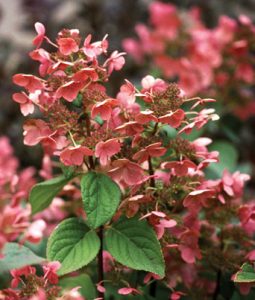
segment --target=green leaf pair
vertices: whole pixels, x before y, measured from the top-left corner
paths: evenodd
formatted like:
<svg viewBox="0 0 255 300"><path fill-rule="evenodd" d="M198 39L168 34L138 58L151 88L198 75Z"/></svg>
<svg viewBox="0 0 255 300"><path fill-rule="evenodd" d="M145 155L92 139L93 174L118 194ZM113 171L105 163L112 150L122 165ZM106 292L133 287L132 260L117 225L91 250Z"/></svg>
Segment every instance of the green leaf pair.
<svg viewBox="0 0 255 300"><path fill-rule="evenodd" d="M116 260L120 263L136 270L141 270L157 274L162 277L164 276L164 261L159 242L152 228L148 225L146 221L140 221L136 218L128 219L124 218L105 231L105 239L107 249ZM61 262L61 267L57 274L63 275L79 269L88 264L95 258L99 251L100 247L100 240L95 231L87 226L83 220L76 218L70 218L60 223L51 236L48 243L47 250L47 258L52 261L57 261Z"/></svg>
<svg viewBox="0 0 255 300"><path fill-rule="evenodd" d="M88 172L81 178L81 187L83 207L87 217L86 222L78 218L70 218L65 220L59 224L50 237L47 246L47 258L52 261L59 261L62 265L59 271L59 275L63 275L79 269L88 264L97 256L100 248L100 240L97 234L96 229L110 221L118 208L121 198L121 191L117 184L105 174L93 172ZM120 263L134 269L155 273L162 277L164 276L164 262L161 248L154 231L145 221L140 221L136 218L130 219L122 218L105 231L105 237L106 247L115 259ZM64 186L70 179L63 176L39 184L34 187L31 193L30 199L33 209L33 214L47 207L51 202L53 198Z"/></svg>

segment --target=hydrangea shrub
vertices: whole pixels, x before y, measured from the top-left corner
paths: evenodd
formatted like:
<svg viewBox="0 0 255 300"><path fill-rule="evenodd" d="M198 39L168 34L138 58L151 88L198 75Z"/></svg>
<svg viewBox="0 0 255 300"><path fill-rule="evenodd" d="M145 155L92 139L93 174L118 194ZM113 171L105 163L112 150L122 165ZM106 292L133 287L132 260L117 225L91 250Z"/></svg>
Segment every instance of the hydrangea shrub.
<svg viewBox="0 0 255 300"><path fill-rule="evenodd" d="M219 118L212 108L206 108L207 103L216 101L210 98L189 97L178 85L147 75L141 80L141 89L137 89L130 81L126 80L115 97L107 94L107 84L113 71L119 71L125 64L124 53L114 51L111 55L107 54L108 44L107 37L94 43L90 34L83 41L77 29L64 29L58 33L56 41L51 41L46 35L44 26L40 23L35 24L37 35L33 42L36 48L30 54L31 58L39 62L39 75L17 74L13 76L13 82L24 90L13 95L13 100L19 103L22 114L27 116L36 111L37 118L28 118L24 124L24 144L30 146L41 144L45 153L43 168L40 173L46 180L33 186L29 196L32 218L41 217L47 225L45 236L49 236L47 244L47 263L42 262L41 273L29 265L10 269L12 277L11 287L0 291L1 299L64 299L95 299L93 288L86 274L91 274L98 292L98 299L104 299L115 295L116 299L130 295L136 295L142 299L159 297L160 289L165 290L168 299L192 299L215 299L222 294L222 282L232 276L239 284L243 293L248 293L250 285L240 279L240 266L246 261L253 260L254 204L243 201L243 187L249 176L238 172L232 174L226 169L221 179L207 180L205 170L209 165L218 161L218 151L208 151L208 146L212 141L206 137L190 140L189 134L201 128L206 124ZM69 291L59 287L59 283L68 281ZM49 44L50 52L40 47L44 41ZM9 240L6 235L2 236L9 241L16 241L20 232ZM2 260L8 262L8 253L4 252ZM52 167L59 176L52 177Z"/></svg>

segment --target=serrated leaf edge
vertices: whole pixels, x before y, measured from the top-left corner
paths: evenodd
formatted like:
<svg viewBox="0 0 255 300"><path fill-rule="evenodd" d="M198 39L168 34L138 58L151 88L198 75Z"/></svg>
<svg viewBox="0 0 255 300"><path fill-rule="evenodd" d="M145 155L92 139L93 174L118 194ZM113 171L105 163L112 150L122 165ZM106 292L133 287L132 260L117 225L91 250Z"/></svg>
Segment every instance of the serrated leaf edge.
<svg viewBox="0 0 255 300"><path fill-rule="evenodd" d="M57 272L57 274L60 276L62 276L69 273L80 270L83 267L87 265L92 261L94 260L98 253L100 248L100 243L101 243L95 231L92 229L90 229L83 237L84 239L85 235L86 235L92 232L94 232L96 235L94 236L96 236L99 243L99 247L98 250L94 256L92 256L90 260L85 264L79 264L79 266L73 270L69 271L70 270L66 270L63 272L61 271L61 267ZM46 249L46 255L47 259L51 261L49 258L49 248L51 243L52 237L53 239L53 234L56 234L56 232L59 228L60 223L54 230L48 240L47 246ZM63 222L70 219L76 219L74 218L69 218L63 221ZM85 222L84 224L86 225ZM62 263L64 262L59 262Z"/></svg>
<svg viewBox="0 0 255 300"><path fill-rule="evenodd" d="M160 254L161 254L160 257L164 265L164 271L163 275L158 273L152 272L158 275L162 278L164 278L165 274L165 260L164 258L162 249L160 243L157 238L156 234L152 228L151 227L151 232L154 234L155 240L156 241L159 248ZM124 264L121 262L119 262L117 258L111 253L110 248L109 251L114 258L121 264L128 267L133 269L138 270L149 272L151 272L153 271L147 268L133 268L135 267L128 265L130 264ZM120 233L126 238L128 238L119 231L115 229L117 228L112 227L107 230L107 231L111 230L115 230L116 232ZM105 241L107 247L107 238ZM140 222L145 222L143 221L139 221ZM149 226L148 223L147 225ZM135 246L137 247L136 244ZM138 218L137 220L138 222ZM106 233L107 235L107 232Z"/></svg>
<svg viewBox="0 0 255 300"><path fill-rule="evenodd" d="M105 174L92 171L85 174L83 176L81 180L81 186L82 202L86 212L85 204L86 198L89 198L89 196L84 197L84 190L85 190L82 183L85 179L84 179L85 177L90 175L91 174L95 175L97 178L101 175L105 175L111 182L119 191L119 203L117 204L119 205L121 198L121 192L119 186L109 177ZM86 222L90 228L96 229L97 228L105 224L110 221L116 211L117 211L118 207L119 206L117 206L114 212L110 218L109 220L103 222L98 222L98 216L96 216L92 222L89 218L89 215L87 219ZM97 206L96 204L94 211L93 209L93 213L97 208L100 201L100 199L98 199L98 194L97 192L96 200ZM100 183L96 180L96 186L95 190L99 190Z"/></svg>

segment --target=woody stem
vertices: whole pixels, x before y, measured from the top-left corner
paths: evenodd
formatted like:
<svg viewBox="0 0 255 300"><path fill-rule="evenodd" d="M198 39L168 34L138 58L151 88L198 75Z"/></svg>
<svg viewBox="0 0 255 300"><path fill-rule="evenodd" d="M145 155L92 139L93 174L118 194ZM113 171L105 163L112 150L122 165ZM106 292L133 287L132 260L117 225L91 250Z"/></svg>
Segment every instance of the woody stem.
<svg viewBox="0 0 255 300"><path fill-rule="evenodd" d="M216 277L216 285L213 295L213 300L217 300L217 299L220 294L220 288L222 276L222 272L220 268L217 270ZM223 251L224 245L222 237L222 233L220 231L219 235L220 245L220 250Z"/></svg>
<svg viewBox="0 0 255 300"><path fill-rule="evenodd" d="M152 164L151 157L148 158L149 171L149 175L154 177L151 177L150 180L150 186L153 188L155 188L155 182L153 166ZM155 280L151 283L150 287L150 291L149 289L150 296L155 298L156 296L157 285L157 281Z"/></svg>
<svg viewBox="0 0 255 300"><path fill-rule="evenodd" d="M87 136L90 137L91 135L91 127L90 118L88 114L86 112L85 114L85 120L86 124ZM90 168L92 169L96 168L95 167L94 161L92 156L89 156L89 160Z"/></svg>

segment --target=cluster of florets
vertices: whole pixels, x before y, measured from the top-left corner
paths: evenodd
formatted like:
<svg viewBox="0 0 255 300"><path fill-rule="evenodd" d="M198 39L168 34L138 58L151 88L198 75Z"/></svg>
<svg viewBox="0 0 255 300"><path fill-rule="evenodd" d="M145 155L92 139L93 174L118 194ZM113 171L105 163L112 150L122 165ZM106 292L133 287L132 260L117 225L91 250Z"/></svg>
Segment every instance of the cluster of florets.
<svg viewBox="0 0 255 300"><path fill-rule="evenodd" d="M0 257L2 257L4 247L7 242L19 241L22 245L24 242L39 243L43 237L49 236L52 231L58 222L62 220L68 215L72 214L81 215L81 209L80 192L72 183L68 184L59 197L55 198L49 208L43 212L35 215L31 218L31 207L27 200L31 189L36 183L36 171L32 166L20 171L19 161L14 155L13 150L7 137L0 137ZM42 165L42 168L39 173L42 178L49 179L52 177L52 164L48 155L45 155ZM71 197L72 201L63 201L67 196Z"/></svg>
<svg viewBox="0 0 255 300"><path fill-rule="evenodd" d="M31 217L31 209L30 205L27 201L30 190L36 184L35 174L35 170L32 166L20 171L19 161L14 155L13 150L7 137L1 137L0 140L0 259L5 259L5 254L10 254L5 251L6 244L12 242L17 242L22 245L26 242L37 244L44 238L48 236L55 227L58 222L64 218L70 213L80 214L79 209L79 202L77 205L77 190L73 185L69 184L63 192L61 196L67 194L72 195L72 203L65 203L63 199L59 197L55 198L49 208L43 212L35 216ZM42 264L44 275L40 276L36 275L36 268L29 266L11 271L12 279L10 288L0 290L0 299L7 300L50 300L60 299L63 300L83 300L77 288L67 291L62 290L57 284L58 282L57 270L60 266L58 262L52 262ZM51 163L46 155L43 161L43 167L40 173L42 178L52 178Z"/></svg>
<svg viewBox="0 0 255 300"><path fill-rule="evenodd" d="M43 275L37 275L36 268L31 266L27 266L20 269L15 270L15 269L11 271L12 280L11 283L11 288L0 291L0 299L9 300L84 300L84 298L80 295L79 291L79 287L75 288L71 290L61 290L61 287L57 285L59 281L57 271L60 267L59 262L52 262L42 265Z"/></svg>
<svg viewBox="0 0 255 300"><path fill-rule="evenodd" d="M254 232L252 213L254 207L249 205L242 206L243 185L249 177L238 172L231 174L225 171L223 178L219 180L206 180L204 170L210 164L218 161L217 151L210 152L207 147L212 141L207 138L199 138L191 142L185 138L186 134L201 128L209 121L219 119L213 109L199 108L214 99L188 98L176 84L168 83L161 79L156 79L149 75L142 79L141 90L137 90L133 84L126 80L116 97L108 96L105 86L113 70L120 70L124 64L124 54L116 51L107 57L107 39L92 43L89 35L82 44L78 30L61 30L55 43L46 38L43 24L36 23L36 29L38 34L34 41L37 49L31 52L31 57L40 62L39 72L41 77L23 74L18 74L13 77L14 83L25 88L24 92L14 94L13 99L20 104L22 113L26 115L33 112L35 107L39 109L42 115L42 119L29 119L24 126L24 143L31 146L41 143L46 153L58 157L65 167L72 167L72 171L79 174L94 170L108 174L122 189L122 201L114 219L122 215L129 217L136 215L147 220L155 230L163 248L164 255L167 265L166 283L171 290L182 288L183 292L174 292L171 299L179 299L183 293L191 294L195 293L203 298L214 293L218 269L228 274L237 270L245 256L252 247L251 236ZM113 276L111 270L118 270L118 278L114 278L113 283L120 279L121 267L112 258L108 276ZM50 53L39 47L44 40L55 49ZM137 289L129 286L120 292L127 293L138 293ZM155 274L148 274L143 282L147 283L152 279L158 279ZM208 279L206 274L209 268L215 278ZM127 272L127 268L123 268L123 277Z"/></svg>
<svg viewBox="0 0 255 300"><path fill-rule="evenodd" d="M12 98L20 104L21 112L25 115L32 113L36 106L43 115L43 119L29 119L24 126L24 143L31 146L41 143L44 147L46 153L59 155L62 163L66 165L82 166L85 162L88 168L92 168L98 158L101 166L108 166L112 156L121 158L122 149L129 147L133 142L132 148L135 156L136 145L151 135L157 141L157 133L164 124L177 128L181 127L180 132L189 132L193 127L200 128L209 120L218 118L212 109L205 109L199 112L194 111L186 114L181 107L185 102L190 101L175 84L169 84L160 79L155 79L151 76L146 76L142 81L142 90L138 91L129 81L123 84L116 98L109 97L104 86L113 70L120 70L124 63L123 53L114 52L100 65L99 56L106 55L108 43L105 37L102 41L91 43L91 35L85 39L83 46L79 48L81 39L77 30L62 30L59 34L55 44L46 37L43 25L36 23L38 35L33 42L38 48L44 39L58 49L50 54L40 47L29 54L40 63L39 72L42 78L33 75L17 74L13 77L14 83L25 88L25 92L15 93ZM215 100L197 98L194 106ZM136 102L137 97L141 98L145 106L143 110ZM194 118L188 118L188 114L194 114ZM128 140L127 136L134 137L133 141ZM155 126L153 130L152 122Z"/></svg>
<svg viewBox="0 0 255 300"><path fill-rule="evenodd" d="M28 194L31 188L36 182L35 177L34 179L35 172L34 168L27 168L21 171L18 170L19 166L18 159L14 156L13 151L8 139L5 137L1 137L0 140L0 257L2 257L2 252L4 245L8 242L16 241L18 239L22 242L29 241L33 243L38 243L41 239L46 226L45 222L39 218L31 220L30 216L31 212L30 206L26 201L28 197Z"/></svg>
<svg viewBox="0 0 255 300"><path fill-rule="evenodd" d="M217 26L213 28L207 28L201 19L198 8L193 8L185 13L179 10L172 4L155 1L150 5L149 11L150 17L150 27L143 24L138 24L135 29L139 39L128 38L124 40L123 45L124 49L133 56L138 64L144 64L147 59L149 64L152 69L156 66L164 78L176 80L177 77L180 85L190 97L197 94L215 97L226 104L229 110L236 112L241 118L246 118L255 112L255 108L252 89L254 88L254 71L253 67L255 38L254 39L255 28L250 19L246 16L242 15L236 20L226 16L221 16Z"/></svg>

